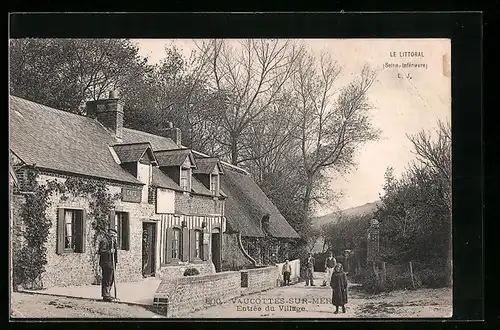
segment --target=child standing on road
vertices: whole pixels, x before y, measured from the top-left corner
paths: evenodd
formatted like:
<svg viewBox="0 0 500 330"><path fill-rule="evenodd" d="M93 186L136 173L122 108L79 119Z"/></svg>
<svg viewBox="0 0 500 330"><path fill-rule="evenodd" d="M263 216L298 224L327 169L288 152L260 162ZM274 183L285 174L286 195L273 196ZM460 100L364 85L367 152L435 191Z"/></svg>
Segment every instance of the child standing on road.
<svg viewBox="0 0 500 330"><path fill-rule="evenodd" d="M335 267L331 278L330 285L332 288L332 303L336 308L334 314L339 314L339 306L342 306L342 313L346 313L345 306L348 302L347 295L347 278L345 272L343 271L343 267L341 263L337 263Z"/></svg>

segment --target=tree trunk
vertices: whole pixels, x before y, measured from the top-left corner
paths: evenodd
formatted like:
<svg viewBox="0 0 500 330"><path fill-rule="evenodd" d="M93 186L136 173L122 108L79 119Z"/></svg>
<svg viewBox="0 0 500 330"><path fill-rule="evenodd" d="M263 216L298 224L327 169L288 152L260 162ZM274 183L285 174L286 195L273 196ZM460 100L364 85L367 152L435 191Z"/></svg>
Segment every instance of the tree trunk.
<svg viewBox="0 0 500 330"><path fill-rule="evenodd" d="M237 146L238 142L238 135L234 133L231 133L230 137L231 151L231 164L236 165L238 165L238 150Z"/></svg>
<svg viewBox="0 0 500 330"><path fill-rule="evenodd" d="M308 220L309 214L309 210L310 206L313 182L312 176L308 176L306 184L306 189L303 202L303 221L304 225L306 225Z"/></svg>

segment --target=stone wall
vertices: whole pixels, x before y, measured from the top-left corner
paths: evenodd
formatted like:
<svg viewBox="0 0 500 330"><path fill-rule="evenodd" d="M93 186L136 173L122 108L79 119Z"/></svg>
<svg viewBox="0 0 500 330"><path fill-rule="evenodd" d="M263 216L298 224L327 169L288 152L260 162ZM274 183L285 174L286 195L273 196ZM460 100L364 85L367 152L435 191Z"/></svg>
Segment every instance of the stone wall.
<svg viewBox="0 0 500 330"><path fill-rule="evenodd" d="M279 284L279 277L280 279L279 268L276 266L265 267L240 271L248 274L248 287L242 290L242 294L249 294L269 290L278 286Z"/></svg>
<svg viewBox="0 0 500 330"><path fill-rule="evenodd" d="M57 193L52 196L52 204L47 210L46 214L52 223L46 245L47 249L47 260L46 271L42 276L43 287L82 285L88 285L94 283L94 267L98 267L96 253L97 246L93 246L92 239L94 233L91 224L92 219L88 216L89 212L89 201L84 198L71 197L63 202ZM129 213L130 232L130 245L128 251L119 250L116 277L117 282L137 281L142 279L142 218L148 218L154 214L154 206L142 203L129 203L118 201L115 210ZM85 253L66 253L61 255L57 253L57 216L58 208L72 208L83 209L87 211ZM114 194L120 192L121 187L109 185L109 191ZM40 181L55 178L45 175L40 175ZM57 177L58 181L64 182L65 179Z"/></svg>
<svg viewBox="0 0 500 330"><path fill-rule="evenodd" d="M188 317L190 313L202 309L226 302L231 299L240 296L240 291L241 277L240 272L232 271L234 272L224 272L208 275L189 276L176 279L164 279L159 286L154 297L155 301L164 301L162 307L167 317Z"/></svg>
<svg viewBox="0 0 500 330"><path fill-rule="evenodd" d="M222 254L222 270L224 271L246 269L253 268L253 263L245 256L240 247L238 241L238 234L233 234L223 233Z"/></svg>
<svg viewBox="0 0 500 330"><path fill-rule="evenodd" d="M187 262L183 264L177 265L173 265L165 266L161 267L158 272L158 276L160 279L177 278L184 277L184 271L189 268L195 268L199 271L200 275L207 275L216 273L214 264L210 260L205 262L195 263L189 263Z"/></svg>
<svg viewBox="0 0 500 330"><path fill-rule="evenodd" d="M196 215L222 215L222 205L223 201L220 201L216 198L207 196L203 196L192 194L176 192L175 199L175 213L179 214Z"/></svg>

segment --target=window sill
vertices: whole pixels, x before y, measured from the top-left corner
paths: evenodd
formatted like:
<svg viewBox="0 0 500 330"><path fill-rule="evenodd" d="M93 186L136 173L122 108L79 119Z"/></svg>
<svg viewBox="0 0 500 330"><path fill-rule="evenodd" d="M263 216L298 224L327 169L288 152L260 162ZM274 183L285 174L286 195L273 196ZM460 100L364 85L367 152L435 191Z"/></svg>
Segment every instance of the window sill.
<svg viewBox="0 0 500 330"><path fill-rule="evenodd" d="M72 250L64 250L63 252L64 256L66 254L84 254L84 252L76 252Z"/></svg>

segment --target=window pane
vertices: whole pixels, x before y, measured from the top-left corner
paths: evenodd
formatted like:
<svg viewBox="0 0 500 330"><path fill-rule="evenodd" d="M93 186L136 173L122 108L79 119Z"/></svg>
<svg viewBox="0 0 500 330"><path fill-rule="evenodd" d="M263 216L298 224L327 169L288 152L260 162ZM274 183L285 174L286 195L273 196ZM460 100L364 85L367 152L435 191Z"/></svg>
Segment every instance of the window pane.
<svg viewBox="0 0 500 330"><path fill-rule="evenodd" d="M65 222L64 245L65 249L71 249L73 244L72 245L73 225L73 212L70 210L65 210Z"/></svg>
<svg viewBox="0 0 500 330"><path fill-rule="evenodd" d="M177 259L179 259L180 251L180 230L176 229L173 230L172 249L172 258Z"/></svg>

